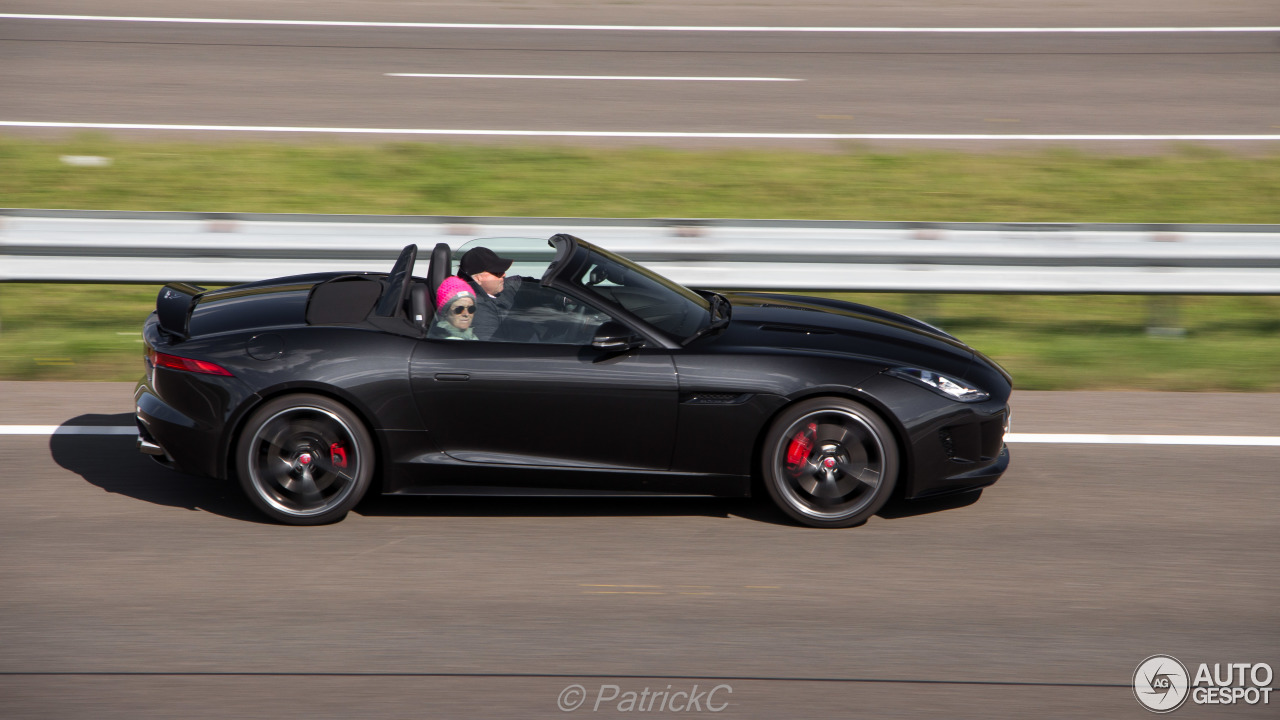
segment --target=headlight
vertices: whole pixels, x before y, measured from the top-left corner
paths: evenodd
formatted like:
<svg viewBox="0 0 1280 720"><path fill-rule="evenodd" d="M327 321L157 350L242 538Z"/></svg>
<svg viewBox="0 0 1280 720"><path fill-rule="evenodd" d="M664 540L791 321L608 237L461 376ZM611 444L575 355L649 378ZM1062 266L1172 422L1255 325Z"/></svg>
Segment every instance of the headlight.
<svg viewBox="0 0 1280 720"><path fill-rule="evenodd" d="M921 384L952 399L964 402L979 402L990 398L989 393L951 377L927 370L915 368L896 368L888 371L888 374Z"/></svg>

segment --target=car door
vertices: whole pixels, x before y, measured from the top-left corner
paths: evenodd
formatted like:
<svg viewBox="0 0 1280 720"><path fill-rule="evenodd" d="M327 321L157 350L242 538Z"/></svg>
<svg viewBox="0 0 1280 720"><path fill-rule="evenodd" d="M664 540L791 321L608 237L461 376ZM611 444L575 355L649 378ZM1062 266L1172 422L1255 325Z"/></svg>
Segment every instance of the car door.
<svg viewBox="0 0 1280 720"><path fill-rule="evenodd" d="M435 445L456 460L480 463L560 467L665 470L670 466L677 417L678 385L670 349L645 347L621 352L596 349L579 341L494 342L427 338L419 342L411 361L412 393Z"/></svg>

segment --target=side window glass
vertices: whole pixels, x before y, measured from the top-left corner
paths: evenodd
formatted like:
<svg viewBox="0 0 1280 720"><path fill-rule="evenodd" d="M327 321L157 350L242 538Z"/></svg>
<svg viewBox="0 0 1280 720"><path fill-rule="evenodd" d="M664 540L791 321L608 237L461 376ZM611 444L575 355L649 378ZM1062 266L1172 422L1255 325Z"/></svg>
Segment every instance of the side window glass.
<svg viewBox="0 0 1280 720"><path fill-rule="evenodd" d="M491 334L485 339L502 342L573 345L590 345L598 327L612 318L599 309L534 282L524 282L520 287L506 312L498 311L502 316ZM483 302L479 312L483 313L492 310ZM478 326L483 326L477 317Z"/></svg>
<svg viewBox="0 0 1280 720"><path fill-rule="evenodd" d="M693 335L708 319L707 305L691 292L664 279L651 276L598 253L592 253L586 267L576 272L571 281L609 303L615 304L677 339Z"/></svg>

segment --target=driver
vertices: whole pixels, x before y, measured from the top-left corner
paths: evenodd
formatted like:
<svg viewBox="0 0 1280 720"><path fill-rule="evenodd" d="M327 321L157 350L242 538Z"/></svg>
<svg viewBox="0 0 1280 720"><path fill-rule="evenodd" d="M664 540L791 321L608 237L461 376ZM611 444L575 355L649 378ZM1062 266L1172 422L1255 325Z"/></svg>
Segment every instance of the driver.
<svg viewBox="0 0 1280 720"><path fill-rule="evenodd" d="M499 257L496 253L487 247L480 246L471 249L462 255L458 268L458 275L469 283L475 292L476 303L478 312L473 324L475 335L482 340L494 339L505 319L510 315L522 282L533 279L519 276L506 277L506 273L514 260ZM507 328L497 340L514 339L505 336L511 335L512 328Z"/></svg>

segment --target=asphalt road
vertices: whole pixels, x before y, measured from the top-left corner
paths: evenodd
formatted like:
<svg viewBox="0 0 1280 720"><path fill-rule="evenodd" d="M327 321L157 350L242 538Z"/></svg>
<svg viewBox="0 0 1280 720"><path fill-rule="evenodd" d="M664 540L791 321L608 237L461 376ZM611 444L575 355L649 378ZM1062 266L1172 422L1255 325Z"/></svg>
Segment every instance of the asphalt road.
<svg viewBox="0 0 1280 720"><path fill-rule="evenodd" d="M1280 33L1051 33L1010 34L888 33L742 33L229 25L0 19L0 120L60 122L292 127L701 133L1180 134L1280 134ZM8 0L0 12L25 13L433 22L748 25L836 27L971 27L1280 26L1280 10L1271 0L1239 0L1213 4L1140 0L1065 4L994 2L972 7L937 0L854 9L843 3L740 4L708 0L684 4L351 2L251 3L224 0L179 8L157 1L96 2ZM760 138L716 139L560 138L539 141L730 146L838 147L838 143ZM637 77L645 80L394 77L388 73ZM1003 148L1011 143L935 140L930 145ZM191 132L121 131L132 136L191 137ZM343 140L384 142L398 135L342 135ZM511 140L464 135L448 142ZM67 132L5 127L7 133ZM734 78L706 82L651 78ZM1269 147L1275 143L1230 144L1234 147ZM1151 146L1132 142L1108 147Z"/></svg>
<svg viewBox="0 0 1280 720"><path fill-rule="evenodd" d="M616 715L626 692L703 693L701 710L727 717L1143 718L1129 685L1137 664L1154 653L1172 654L1193 670L1198 663L1280 662L1275 508L1280 500L1276 448L1017 445L1009 474L970 505L899 508L855 530L819 531L792 526L763 502L693 499L564 501L399 498L373 500L338 525L298 529L264 523L234 488L169 472L134 452L130 437L0 436L0 716L7 718L385 717L520 718L564 716L556 704L567 687L581 685L587 702L572 715ZM1280 396L1153 393L1015 393L1014 431L1272 435L1280 425ZM0 424L129 424L130 384L0 383ZM1195 707L1187 704L1176 717L1275 717L1273 706Z"/></svg>

